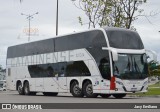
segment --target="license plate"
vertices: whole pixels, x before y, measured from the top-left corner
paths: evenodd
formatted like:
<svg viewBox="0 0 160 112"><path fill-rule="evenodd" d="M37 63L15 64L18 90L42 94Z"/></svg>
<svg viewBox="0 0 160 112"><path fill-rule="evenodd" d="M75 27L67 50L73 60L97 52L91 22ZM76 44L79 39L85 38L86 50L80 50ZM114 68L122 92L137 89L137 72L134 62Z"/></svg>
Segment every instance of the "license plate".
<svg viewBox="0 0 160 112"><path fill-rule="evenodd" d="M137 88L131 88L131 91L137 91Z"/></svg>

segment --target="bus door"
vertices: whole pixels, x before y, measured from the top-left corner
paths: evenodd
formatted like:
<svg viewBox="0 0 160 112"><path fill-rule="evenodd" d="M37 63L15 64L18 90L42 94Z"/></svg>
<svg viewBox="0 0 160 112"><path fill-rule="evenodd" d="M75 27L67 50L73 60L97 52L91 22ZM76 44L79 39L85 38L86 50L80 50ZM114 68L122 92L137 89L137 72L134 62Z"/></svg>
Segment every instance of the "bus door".
<svg viewBox="0 0 160 112"><path fill-rule="evenodd" d="M109 57L105 57L100 60L99 68L101 75L103 78L101 81L101 93L105 93L109 91L110 89L110 84L111 72L110 68L111 70L110 66L110 62Z"/></svg>
<svg viewBox="0 0 160 112"><path fill-rule="evenodd" d="M67 92L67 78L65 72L66 67L66 63L64 62L60 63L59 64L59 72L57 76L56 77L56 78L58 82L58 86L59 92Z"/></svg>
<svg viewBox="0 0 160 112"><path fill-rule="evenodd" d="M58 83L56 77L50 77L48 78L44 78L44 86L45 92L58 92Z"/></svg>

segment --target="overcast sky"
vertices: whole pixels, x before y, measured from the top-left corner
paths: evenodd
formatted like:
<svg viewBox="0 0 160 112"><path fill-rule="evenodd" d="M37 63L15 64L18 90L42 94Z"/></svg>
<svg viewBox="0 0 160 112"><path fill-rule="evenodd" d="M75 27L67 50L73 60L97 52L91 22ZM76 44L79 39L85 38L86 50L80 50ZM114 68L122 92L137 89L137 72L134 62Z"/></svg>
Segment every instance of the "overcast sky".
<svg viewBox="0 0 160 112"><path fill-rule="evenodd" d="M28 38L24 32L25 28L29 27L28 26L28 22L25 15L21 15L21 13L28 14L33 14L37 12L39 12L39 14L35 15L33 19L31 21L31 28L36 29L37 31L35 36L31 36L31 41L32 41L54 37L56 33L55 29L56 23L56 0L24 0L20 5L19 0L0 0L0 33L0 63L5 69L7 47L9 46L28 42ZM86 16L85 16L84 12L78 9L72 4L71 0L59 0L59 35L86 30L89 27L85 26L81 26L78 22L78 16L81 16L83 20L87 20ZM160 60L160 14L157 14L159 15L153 17L149 17L150 22L144 17L140 17L139 19L134 22L134 25L141 37L146 49L151 49L156 51L158 55L158 60ZM145 10L146 15L151 13L149 12L160 12L160 0L147 0L147 3L141 7Z"/></svg>

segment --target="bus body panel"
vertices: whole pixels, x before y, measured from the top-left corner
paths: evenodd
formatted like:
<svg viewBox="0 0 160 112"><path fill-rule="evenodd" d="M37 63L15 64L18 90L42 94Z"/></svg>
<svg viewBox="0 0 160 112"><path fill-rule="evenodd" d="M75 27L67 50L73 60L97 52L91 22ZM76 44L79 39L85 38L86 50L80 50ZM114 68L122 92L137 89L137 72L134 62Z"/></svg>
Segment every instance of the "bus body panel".
<svg viewBox="0 0 160 112"><path fill-rule="evenodd" d="M10 72L6 74L8 75L7 78L7 83L8 89L12 90L16 90L16 78L17 72L17 68L13 67L13 68L8 69L10 70L6 70Z"/></svg>
<svg viewBox="0 0 160 112"><path fill-rule="evenodd" d="M44 91L47 92L58 92L59 88L58 90L58 85L57 78L55 77L52 77L48 78L44 78Z"/></svg>

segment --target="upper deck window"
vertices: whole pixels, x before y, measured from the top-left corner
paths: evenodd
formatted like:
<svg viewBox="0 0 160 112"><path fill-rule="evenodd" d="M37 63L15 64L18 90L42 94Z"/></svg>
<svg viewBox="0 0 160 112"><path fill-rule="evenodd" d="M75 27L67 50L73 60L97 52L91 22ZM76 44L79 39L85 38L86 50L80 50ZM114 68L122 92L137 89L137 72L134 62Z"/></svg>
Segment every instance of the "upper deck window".
<svg viewBox="0 0 160 112"><path fill-rule="evenodd" d="M116 28L118 29L112 29L106 30L106 31L108 38L110 46L115 48L124 49L144 49L144 47L142 41L140 37L136 32L128 30L120 29Z"/></svg>

